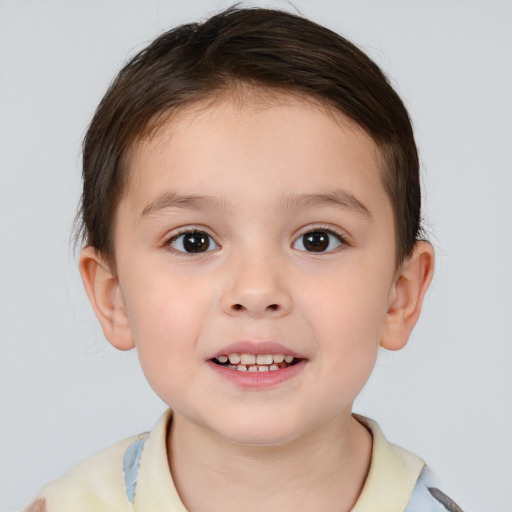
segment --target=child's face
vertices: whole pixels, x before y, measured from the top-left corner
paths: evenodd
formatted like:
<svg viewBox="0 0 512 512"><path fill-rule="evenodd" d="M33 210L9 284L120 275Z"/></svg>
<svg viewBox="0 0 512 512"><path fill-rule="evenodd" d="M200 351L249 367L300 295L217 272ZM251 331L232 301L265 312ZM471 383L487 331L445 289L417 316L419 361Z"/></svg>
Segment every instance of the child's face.
<svg viewBox="0 0 512 512"><path fill-rule="evenodd" d="M133 337L146 377L159 396L184 420L203 427L207 432L246 444L276 444L291 441L341 415L349 416L352 403L372 371L395 287L395 242L391 204L380 179L375 143L354 124L304 101L284 98L262 105L237 104L227 99L205 108L191 108L170 120L152 139L139 144L130 167L130 183L118 207L115 234L116 258L119 282L118 299L127 312L124 343L110 340L127 349L126 337ZM211 358L240 353L296 355L300 363L285 369L254 373L218 366Z"/></svg>

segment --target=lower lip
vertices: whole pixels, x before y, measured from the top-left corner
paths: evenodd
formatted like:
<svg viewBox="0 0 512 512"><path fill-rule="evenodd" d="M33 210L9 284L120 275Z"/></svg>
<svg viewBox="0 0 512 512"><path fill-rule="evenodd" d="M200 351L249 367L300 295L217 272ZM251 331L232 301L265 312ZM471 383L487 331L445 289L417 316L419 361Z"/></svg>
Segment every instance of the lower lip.
<svg viewBox="0 0 512 512"><path fill-rule="evenodd" d="M256 389L260 389L275 386L294 377L304 369L307 361L303 359L295 364L281 369L262 372L258 372L240 371L219 365L209 360L205 363L222 377L241 387Z"/></svg>

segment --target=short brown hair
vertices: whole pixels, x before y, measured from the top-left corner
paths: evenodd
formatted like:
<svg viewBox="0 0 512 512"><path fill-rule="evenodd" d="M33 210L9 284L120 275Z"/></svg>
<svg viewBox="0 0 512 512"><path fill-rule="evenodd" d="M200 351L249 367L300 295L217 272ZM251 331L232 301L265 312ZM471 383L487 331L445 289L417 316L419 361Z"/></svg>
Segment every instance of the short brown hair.
<svg viewBox="0 0 512 512"><path fill-rule="evenodd" d="M403 103L377 65L352 43L330 30L302 17L282 11L258 8L230 8L200 23L182 25L161 35L126 64L112 83L97 109L85 137L83 145L83 192L77 219L77 239L97 249L115 267L113 230L116 207L126 184L130 150L149 131L159 126L166 114L240 85L286 92L317 100L345 114L369 134L377 145L381 159L381 172L384 185L392 204L395 222L397 265L410 256L421 231L420 222L421 199L418 156L410 119Z"/></svg>

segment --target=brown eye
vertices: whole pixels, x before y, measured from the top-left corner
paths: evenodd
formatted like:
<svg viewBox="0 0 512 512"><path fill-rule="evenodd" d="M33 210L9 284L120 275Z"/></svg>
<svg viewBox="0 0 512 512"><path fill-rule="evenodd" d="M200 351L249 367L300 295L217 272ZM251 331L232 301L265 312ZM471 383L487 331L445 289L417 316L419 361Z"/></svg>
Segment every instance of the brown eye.
<svg viewBox="0 0 512 512"><path fill-rule="evenodd" d="M210 251L219 247L212 238L207 233L199 231L188 231L180 234L172 238L169 243L172 248L180 252L189 253L201 253Z"/></svg>
<svg viewBox="0 0 512 512"><path fill-rule="evenodd" d="M300 250L311 252L327 252L335 249L343 244L343 240L340 235L330 231L324 230L320 230L316 231L312 231L304 234L294 243L293 247Z"/></svg>

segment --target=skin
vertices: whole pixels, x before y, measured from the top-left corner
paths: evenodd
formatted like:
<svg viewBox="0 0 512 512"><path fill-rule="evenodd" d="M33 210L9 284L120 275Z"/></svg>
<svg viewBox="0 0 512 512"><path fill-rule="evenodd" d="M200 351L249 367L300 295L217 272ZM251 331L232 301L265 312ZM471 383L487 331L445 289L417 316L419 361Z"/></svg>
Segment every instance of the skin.
<svg viewBox="0 0 512 512"><path fill-rule="evenodd" d="M108 340L121 351L136 347L145 374L154 391L175 411L168 441L170 467L180 495L189 511L274 510L351 510L364 484L371 458L371 434L351 416L352 404L374 367L379 346L394 350L404 346L418 317L424 295L432 277L434 256L430 244L419 241L411 258L396 269L392 206L380 178L375 142L344 116L304 100L283 96L260 101L239 101L227 96L213 103L193 106L172 117L154 136L139 143L131 160L129 184L119 204L115 224L116 273L92 247L84 248L79 264L87 292ZM304 357L306 363L297 375L275 386L247 389L221 377L206 362L215 352L238 340L278 342ZM194 228L211 236L209 251L190 254L182 253L180 231ZM308 251L302 235L320 230L328 234L331 243L324 252ZM210 196L214 201L173 206L161 199L163 193ZM295 199L306 194L322 195L342 190L344 202L300 202Z"/></svg>

